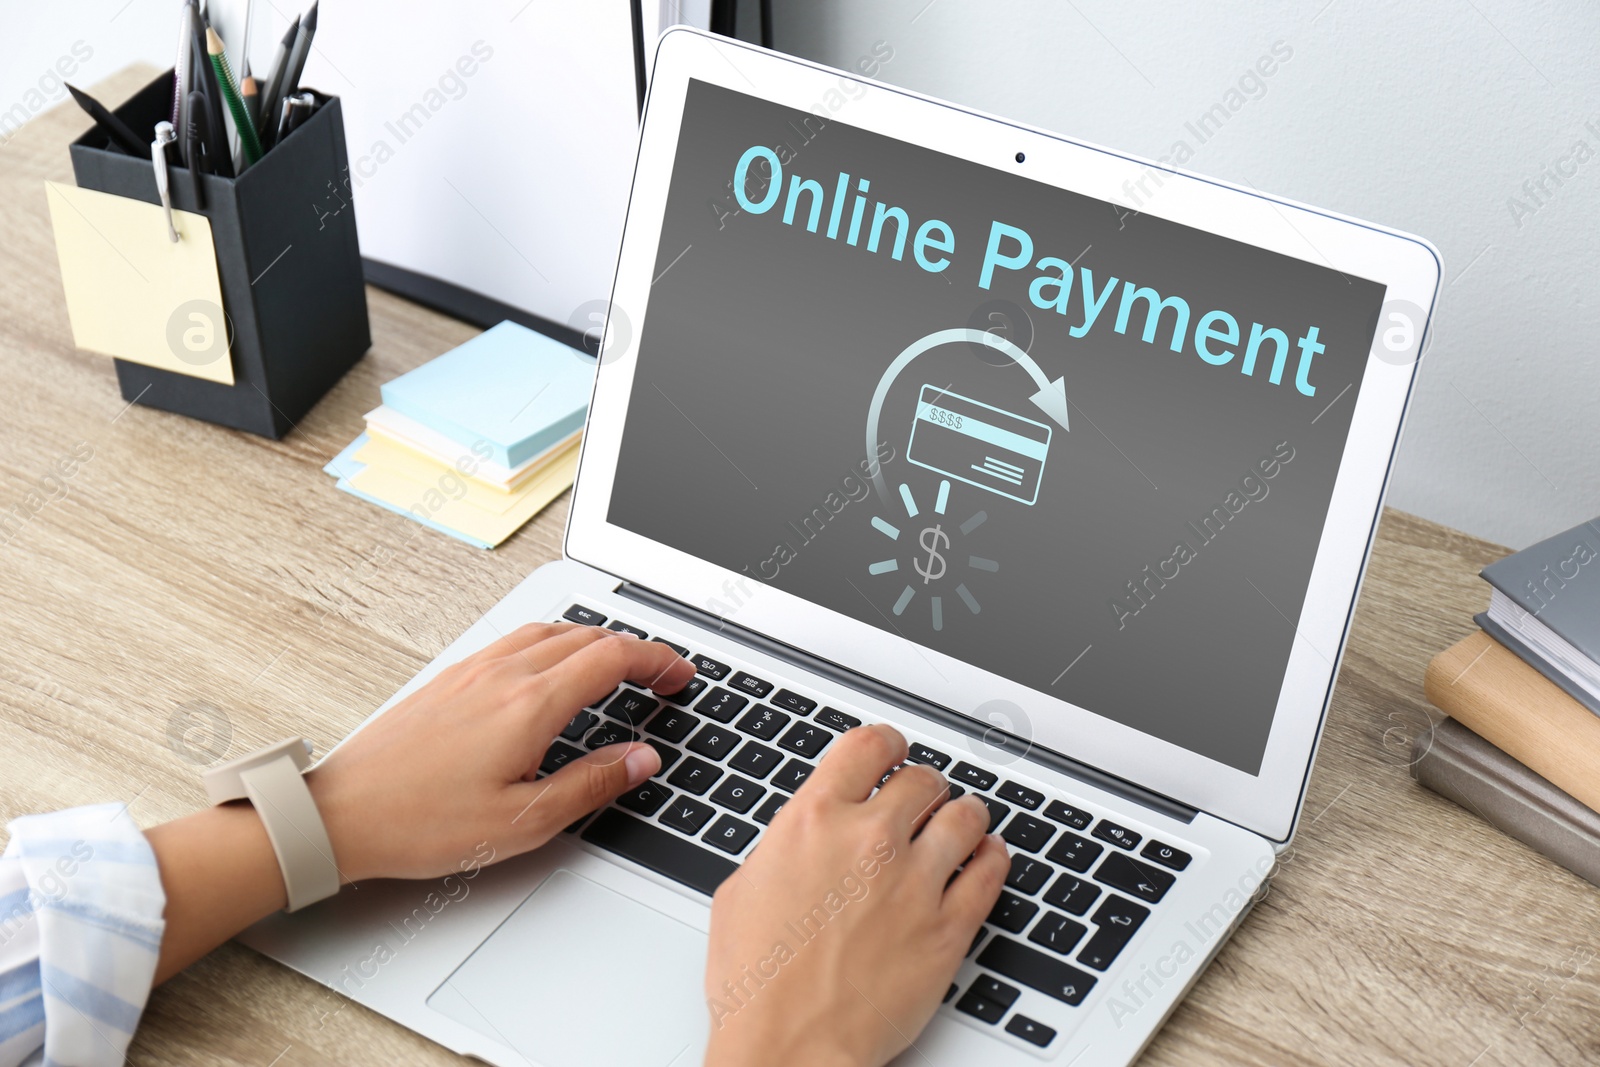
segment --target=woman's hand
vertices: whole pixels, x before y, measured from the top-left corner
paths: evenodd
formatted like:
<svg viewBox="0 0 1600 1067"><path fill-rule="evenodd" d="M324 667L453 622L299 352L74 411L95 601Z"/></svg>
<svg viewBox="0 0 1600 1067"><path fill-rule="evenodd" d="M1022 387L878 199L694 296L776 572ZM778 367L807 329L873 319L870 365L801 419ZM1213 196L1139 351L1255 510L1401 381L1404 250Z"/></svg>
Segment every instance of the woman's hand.
<svg viewBox="0 0 1600 1067"><path fill-rule="evenodd" d="M308 775L307 780L330 835L335 860L346 882L373 877L424 878L461 870L490 856L500 860L543 845L570 823L656 773L661 763L653 747L639 742L603 747L538 781L533 780L551 742L579 710L607 695L624 679L670 695L694 676L694 666L663 644L604 629L559 623L527 625L449 668L359 732Z"/></svg>
<svg viewBox="0 0 1600 1067"><path fill-rule="evenodd" d="M976 796L945 804L949 788L936 770L913 764L902 768L874 795L882 775L906 758L906 740L890 726L867 726L846 733L779 814L752 856L716 891L705 985L712 1025L706 1067L879 1065L905 1049L933 1016L976 932L998 897L1009 866L1006 849L997 837L987 836L988 810Z"/></svg>

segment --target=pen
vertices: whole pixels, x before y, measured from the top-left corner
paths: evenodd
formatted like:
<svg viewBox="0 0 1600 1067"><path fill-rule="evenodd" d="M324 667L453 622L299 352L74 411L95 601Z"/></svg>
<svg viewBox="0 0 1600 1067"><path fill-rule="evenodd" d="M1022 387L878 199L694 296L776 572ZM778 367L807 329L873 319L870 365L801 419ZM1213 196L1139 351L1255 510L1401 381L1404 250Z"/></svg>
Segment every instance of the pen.
<svg viewBox="0 0 1600 1067"><path fill-rule="evenodd" d="M206 29L206 45L212 69L216 77L224 100L232 116L242 144L246 166L259 160L262 152L254 125L251 121L225 53L223 43L214 29Z"/></svg>
<svg viewBox="0 0 1600 1067"><path fill-rule="evenodd" d="M91 96L68 84L67 88L75 100L117 147L131 155L144 155L145 145L126 123L108 110Z"/></svg>
<svg viewBox="0 0 1600 1067"><path fill-rule="evenodd" d="M176 135L173 125L167 121L160 121L155 128L155 138L151 144L151 158L159 198L164 211L170 241L175 244L180 240L174 225L167 164L166 146L176 141Z"/></svg>
<svg viewBox="0 0 1600 1067"><path fill-rule="evenodd" d="M285 98L279 123L277 139L281 141L301 125L314 109L317 101L311 92L293 93Z"/></svg>
<svg viewBox="0 0 1600 1067"><path fill-rule="evenodd" d="M193 55L190 43L191 25L186 10L180 13L179 40L174 69L174 98L172 108L172 120L178 130L187 129L188 94L192 86L193 75L191 63ZM184 150L180 145L180 154Z"/></svg>
<svg viewBox="0 0 1600 1067"><path fill-rule="evenodd" d="M275 137L276 127L276 118L279 108L278 102L282 97L282 84L289 54L299 29L299 24L297 20L290 24L276 51L268 76L260 94L261 130L264 148L269 147Z"/></svg>
<svg viewBox="0 0 1600 1067"><path fill-rule="evenodd" d="M193 194L197 212L204 207L203 183L201 179L201 169L205 161L205 154L203 146L203 133L208 122L206 100L203 92L192 90L188 95L188 108L190 119L186 135L186 150Z"/></svg>
<svg viewBox="0 0 1600 1067"><path fill-rule="evenodd" d="M192 29L191 38L194 54L194 70L196 87L203 91L206 99L207 122L205 132L207 160L212 173L230 178L235 176L231 158L225 150L229 142L223 114L223 104L219 88L206 53L206 30L200 8L191 2L187 7Z"/></svg>

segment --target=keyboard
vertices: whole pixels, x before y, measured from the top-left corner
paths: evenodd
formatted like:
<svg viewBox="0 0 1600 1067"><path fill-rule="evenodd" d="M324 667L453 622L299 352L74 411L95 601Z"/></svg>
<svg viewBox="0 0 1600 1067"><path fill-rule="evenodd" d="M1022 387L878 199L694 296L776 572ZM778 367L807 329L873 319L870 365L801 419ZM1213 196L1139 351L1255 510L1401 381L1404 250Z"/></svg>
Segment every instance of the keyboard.
<svg viewBox="0 0 1600 1067"><path fill-rule="evenodd" d="M551 745L539 769L543 775L603 746L642 739L661 754L661 770L651 779L565 829L582 840L708 896L732 874L835 738L871 717L832 706L771 675L741 669L729 654L698 650L575 603L561 615L567 621L625 631L666 644L693 662L697 673L681 692L664 697L625 684L575 716ZM1025 1045L1046 1049L1080 1009L1194 859L1190 852L1092 811L1080 801L985 764L981 758L954 756L908 734L908 761L933 767L947 777L952 800L969 792L981 797L1012 858L1006 887L966 955L976 964L976 978L949 986L942 1010L990 1027ZM1048 1022L1015 1011L1021 986L1045 994Z"/></svg>

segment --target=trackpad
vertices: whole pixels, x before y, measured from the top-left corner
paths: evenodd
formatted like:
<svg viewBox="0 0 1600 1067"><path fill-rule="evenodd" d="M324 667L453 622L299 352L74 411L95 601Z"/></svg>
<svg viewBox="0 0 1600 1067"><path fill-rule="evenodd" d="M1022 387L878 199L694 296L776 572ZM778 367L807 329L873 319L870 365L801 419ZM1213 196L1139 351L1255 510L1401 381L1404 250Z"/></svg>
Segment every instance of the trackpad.
<svg viewBox="0 0 1600 1067"><path fill-rule="evenodd" d="M709 1023L701 985L707 940L704 933L563 868L550 875L428 999L429 1007L546 1067L682 1065L699 1063Z"/></svg>

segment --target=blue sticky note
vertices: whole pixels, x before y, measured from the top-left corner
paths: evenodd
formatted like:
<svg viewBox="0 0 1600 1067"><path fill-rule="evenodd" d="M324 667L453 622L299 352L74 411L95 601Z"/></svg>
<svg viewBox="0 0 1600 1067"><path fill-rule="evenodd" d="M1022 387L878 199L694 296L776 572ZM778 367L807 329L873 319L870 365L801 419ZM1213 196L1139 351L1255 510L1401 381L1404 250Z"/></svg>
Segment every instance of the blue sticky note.
<svg viewBox="0 0 1600 1067"><path fill-rule="evenodd" d="M585 353L508 320L380 388L384 404L469 447L486 444L494 462L513 468L583 427L595 371L595 360Z"/></svg>

